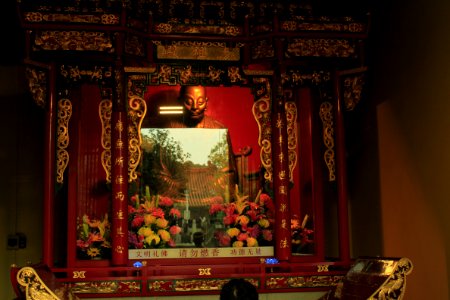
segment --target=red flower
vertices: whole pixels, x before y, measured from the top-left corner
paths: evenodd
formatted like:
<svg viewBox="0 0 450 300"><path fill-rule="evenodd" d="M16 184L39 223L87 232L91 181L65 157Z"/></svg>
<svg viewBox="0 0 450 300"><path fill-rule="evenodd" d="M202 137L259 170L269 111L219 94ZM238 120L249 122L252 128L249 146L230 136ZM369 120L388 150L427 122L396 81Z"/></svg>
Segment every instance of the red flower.
<svg viewBox="0 0 450 300"><path fill-rule="evenodd" d="M219 204L215 203L217 204L212 204L210 207L209 214L212 215L218 212L223 210L223 205L221 204Z"/></svg>
<svg viewBox="0 0 450 300"><path fill-rule="evenodd" d="M158 205L163 206L169 207L173 206L173 200L168 197L161 196L159 199Z"/></svg>
<svg viewBox="0 0 450 300"><path fill-rule="evenodd" d="M224 226L225 225L230 225L235 223L237 215L235 214L231 214L233 215L226 215L223 219Z"/></svg>
<svg viewBox="0 0 450 300"><path fill-rule="evenodd" d="M178 218L182 217L181 216L181 212L177 209L175 208L171 208L169 212L170 217L171 216L174 216Z"/></svg>
<svg viewBox="0 0 450 300"><path fill-rule="evenodd" d="M163 210L164 209L158 208L157 208L152 211L152 215L159 218L164 218L165 214Z"/></svg>
<svg viewBox="0 0 450 300"><path fill-rule="evenodd" d="M142 226L144 222L144 217L140 215L138 215L132 220L131 224L132 228L138 228Z"/></svg>

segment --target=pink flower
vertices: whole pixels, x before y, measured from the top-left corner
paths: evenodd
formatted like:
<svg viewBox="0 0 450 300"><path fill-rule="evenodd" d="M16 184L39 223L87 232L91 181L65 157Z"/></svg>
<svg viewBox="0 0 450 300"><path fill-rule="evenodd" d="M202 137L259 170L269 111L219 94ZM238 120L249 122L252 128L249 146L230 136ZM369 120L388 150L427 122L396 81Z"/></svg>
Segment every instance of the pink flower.
<svg viewBox="0 0 450 300"><path fill-rule="evenodd" d="M168 197L164 197L162 195L159 199L159 203L157 203L161 206L163 206L168 207L173 206L173 200Z"/></svg>
<svg viewBox="0 0 450 300"><path fill-rule="evenodd" d="M258 226L253 226L251 227L247 227L247 229L246 230L250 237L254 237L254 238L258 237L261 232L260 227Z"/></svg>
<svg viewBox="0 0 450 300"><path fill-rule="evenodd" d="M169 212L169 215L172 216L179 218L181 217L181 213L178 209L174 208L171 208Z"/></svg>
<svg viewBox="0 0 450 300"><path fill-rule="evenodd" d="M176 244L174 240L172 239L170 239L168 243L169 246L172 247L176 247Z"/></svg>
<svg viewBox="0 0 450 300"><path fill-rule="evenodd" d="M263 237L265 240L270 241L273 239L272 232L271 230L266 230L268 229L262 231Z"/></svg>
<svg viewBox="0 0 450 300"><path fill-rule="evenodd" d="M222 247L223 246L227 247L230 246L231 240L231 239L228 235L221 233L218 236L219 243Z"/></svg>
<svg viewBox="0 0 450 300"><path fill-rule="evenodd" d="M180 233L182 229L181 228L181 227L174 225L172 226L171 226L169 230L170 234L175 235Z"/></svg>

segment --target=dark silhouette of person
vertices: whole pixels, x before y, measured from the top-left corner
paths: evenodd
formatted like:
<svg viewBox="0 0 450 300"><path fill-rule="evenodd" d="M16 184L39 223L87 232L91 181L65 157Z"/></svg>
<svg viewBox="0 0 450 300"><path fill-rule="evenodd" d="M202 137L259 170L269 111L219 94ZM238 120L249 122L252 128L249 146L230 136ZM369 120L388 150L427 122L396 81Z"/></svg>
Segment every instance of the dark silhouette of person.
<svg viewBox="0 0 450 300"><path fill-rule="evenodd" d="M253 284L246 280L241 278L232 279L223 285L220 294L220 300L258 300L259 298L258 292L256 288Z"/></svg>

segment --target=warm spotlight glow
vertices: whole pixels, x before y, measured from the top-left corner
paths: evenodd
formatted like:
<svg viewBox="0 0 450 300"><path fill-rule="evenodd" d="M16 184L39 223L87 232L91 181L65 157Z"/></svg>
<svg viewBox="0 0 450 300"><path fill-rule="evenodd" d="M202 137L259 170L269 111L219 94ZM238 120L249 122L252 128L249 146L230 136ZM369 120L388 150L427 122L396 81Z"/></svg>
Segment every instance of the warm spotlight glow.
<svg viewBox="0 0 450 300"><path fill-rule="evenodd" d="M181 106L160 106L159 109L159 114L182 114L183 112L183 107Z"/></svg>

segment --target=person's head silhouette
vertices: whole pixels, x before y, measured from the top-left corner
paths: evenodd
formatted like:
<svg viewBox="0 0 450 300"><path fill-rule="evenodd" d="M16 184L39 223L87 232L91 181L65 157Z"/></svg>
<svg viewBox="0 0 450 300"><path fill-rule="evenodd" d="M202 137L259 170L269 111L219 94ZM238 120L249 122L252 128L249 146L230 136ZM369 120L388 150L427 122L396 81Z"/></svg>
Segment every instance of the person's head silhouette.
<svg viewBox="0 0 450 300"><path fill-rule="evenodd" d="M258 300L259 298L257 290L255 286L251 283L244 279L240 278L238 279L232 279L222 286L220 296L220 300Z"/></svg>

